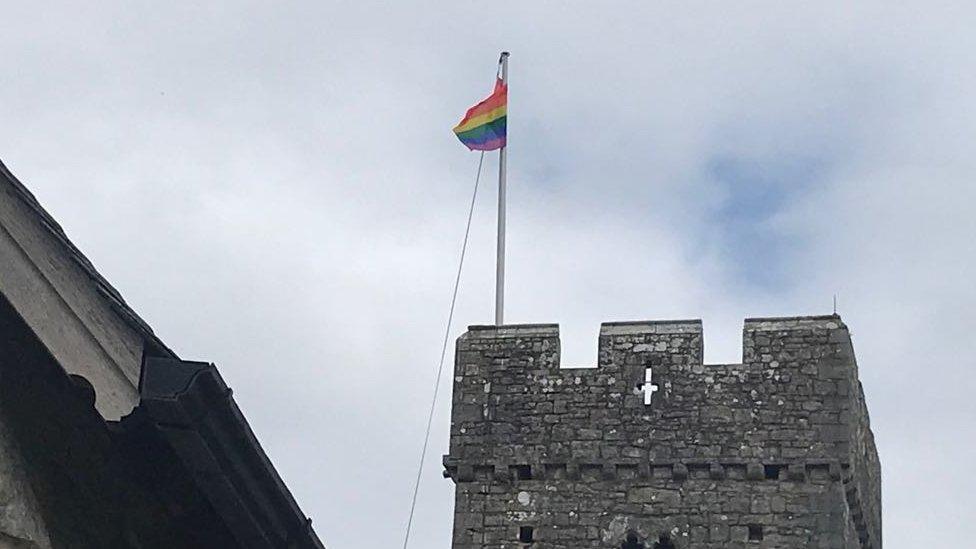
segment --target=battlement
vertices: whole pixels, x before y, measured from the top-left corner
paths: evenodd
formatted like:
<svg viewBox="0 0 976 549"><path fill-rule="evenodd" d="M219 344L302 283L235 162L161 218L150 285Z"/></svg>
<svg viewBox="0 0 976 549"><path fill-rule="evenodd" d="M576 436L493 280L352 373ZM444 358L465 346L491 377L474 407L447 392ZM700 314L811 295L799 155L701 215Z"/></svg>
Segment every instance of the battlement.
<svg viewBox="0 0 976 549"><path fill-rule="evenodd" d="M596 366L589 368L561 368L559 325L472 326L457 340L450 453L444 460L445 474L458 482L601 482L605 483L779 480L804 483L833 482L849 487L846 497L856 500L857 530L867 536L880 537L879 469L849 333L839 316L818 316L746 319L743 328L743 356L741 364L703 364L703 333L701 320L614 322L601 325Z"/></svg>
<svg viewBox="0 0 976 549"><path fill-rule="evenodd" d="M740 457L793 458L812 453L817 457L835 457L846 453L847 434L828 426L839 425L838 415L845 410L856 375L849 335L838 316L746 320L743 332L743 363L704 366L701 320L625 322L605 323L600 330L598 360L596 368L560 368L560 345L558 325L524 325L493 327L472 326L457 342L452 454L487 451L478 425L492 424L509 444L514 439L559 441L558 416L566 414L576 422L589 422L589 428L612 427L619 440L631 443L627 453L650 457ZM755 438L766 441L762 423L788 424L792 418L795 448L758 444L744 450L741 444ZM747 439L701 444L730 428ZM464 439L476 437L478 449L468 449ZM699 441L685 447L678 438ZM496 428L510 421L511 429Z"/></svg>
<svg viewBox="0 0 976 549"><path fill-rule="evenodd" d="M607 338L636 337L654 341L659 347L667 335L698 336L692 343L698 344L687 349L697 353L692 355L701 361L703 346L703 332L701 319L682 320L659 320L606 322L601 325L599 344L601 361L597 366L614 367L612 363L604 364L602 359L606 356L602 352L611 341ZM814 342L813 335L823 335L825 331L836 330L835 342L843 342L845 337L849 339L844 325L838 315L775 317L769 318L746 318L743 331L743 354L756 347L756 337L760 337L759 345L764 343L764 335L758 332L799 332L801 336L809 336L804 342ZM547 340L547 351L555 351L555 363L549 364L559 369L559 324L522 324L501 326L489 325L472 325L459 339L457 343L482 340L497 340L539 338ZM637 353L650 350L637 343L632 350ZM743 359L743 364L750 362L747 354ZM591 370L585 367L573 369Z"/></svg>
<svg viewBox="0 0 976 549"><path fill-rule="evenodd" d="M769 460L817 459L846 461L852 439L848 423L852 414L860 413L852 396L860 392L849 334L838 316L747 319L743 331L743 363L704 366L701 320L621 322L603 324L600 331L598 361L596 368L560 368L560 346L558 325L473 326L457 341L451 455L459 459L496 460L501 449L528 461L568 456L596 460L623 455L630 458L751 458Z"/></svg>

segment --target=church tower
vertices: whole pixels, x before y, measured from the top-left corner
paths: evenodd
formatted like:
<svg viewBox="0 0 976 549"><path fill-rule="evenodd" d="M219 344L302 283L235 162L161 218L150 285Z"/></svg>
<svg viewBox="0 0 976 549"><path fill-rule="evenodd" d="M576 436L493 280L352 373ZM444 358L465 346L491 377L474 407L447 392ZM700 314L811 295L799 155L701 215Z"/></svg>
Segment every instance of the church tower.
<svg viewBox="0 0 976 549"><path fill-rule="evenodd" d="M457 342L449 455L444 457L445 474L457 484L452 549L725 549L770 548L881 549L880 467L848 330L838 316L746 319L743 334L742 364L703 365L701 321L609 322L601 326L597 368L560 369L560 339L557 325L472 326Z"/></svg>

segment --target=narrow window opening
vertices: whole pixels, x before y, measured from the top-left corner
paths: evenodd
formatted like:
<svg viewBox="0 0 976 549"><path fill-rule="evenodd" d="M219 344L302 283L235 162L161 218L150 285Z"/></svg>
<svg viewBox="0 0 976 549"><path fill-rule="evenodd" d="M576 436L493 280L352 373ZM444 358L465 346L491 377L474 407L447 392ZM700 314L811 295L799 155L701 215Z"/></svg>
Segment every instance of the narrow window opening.
<svg viewBox="0 0 976 549"><path fill-rule="evenodd" d="M663 532L659 537L658 541L654 544L653 549L676 549L676 548L669 534Z"/></svg>
<svg viewBox="0 0 976 549"><path fill-rule="evenodd" d="M751 524L748 527L748 539L751 541L759 541L763 540L763 528L761 525Z"/></svg>
<svg viewBox="0 0 976 549"><path fill-rule="evenodd" d="M764 465L764 474L765 478L771 480L775 480L779 479L780 471L782 467L779 465Z"/></svg>
<svg viewBox="0 0 976 549"><path fill-rule="evenodd" d="M521 526L519 529L519 541L522 543L534 543L534 528L530 526Z"/></svg>
<svg viewBox="0 0 976 549"><path fill-rule="evenodd" d="M633 531L629 531L626 536L625 542L621 545L621 549L646 549L645 544L638 539L638 535Z"/></svg>
<svg viewBox="0 0 976 549"><path fill-rule="evenodd" d="M527 465L516 465L515 468L516 478L519 480L532 480L532 475L531 466Z"/></svg>
<svg viewBox="0 0 976 549"><path fill-rule="evenodd" d="M653 383L652 376L652 368L648 367L645 370L645 375L644 382L638 385L638 389L642 391L644 396L644 405L649 407L652 403L653 394L659 390L659 386Z"/></svg>

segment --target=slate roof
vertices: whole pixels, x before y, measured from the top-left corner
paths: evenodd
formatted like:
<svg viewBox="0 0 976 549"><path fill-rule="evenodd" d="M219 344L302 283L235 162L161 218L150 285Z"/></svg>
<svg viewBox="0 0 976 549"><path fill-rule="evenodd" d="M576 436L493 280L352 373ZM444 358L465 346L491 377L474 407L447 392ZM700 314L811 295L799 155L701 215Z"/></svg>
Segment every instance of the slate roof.
<svg viewBox="0 0 976 549"><path fill-rule="evenodd" d="M144 337L149 355L176 357L178 356L154 334L151 328L125 301L120 292L109 283L96 269L91 261L72 243L61 226L42 206L31 191L10 172L0 159L0 176L9 184L16 194L37 216L41 223L57 241L61 243L70 257L90 278L96 291L106 300L124 322Z"/></svg>
<svg viewBox="0 0 976 549"><path fill-rule="evenodd" d="M118 425L125 431L145 429L146 418L178 458L200 491L208 500L242 547L312 549L325 548L264 451L215 366L207 363L183 361L155 335L149 325L125 302L120 293L96 269L90 260L72 243L56 220L42 207L34 195L0 161L0 177L8 183L17 197L25 203L78 266L88 275L96 292L103 296L122 320L144 338L145 346L139 385L140 403L134 412Z"/></svg>
<svg viewBox="0 0 976 549"><path fill-rule="evenodd" d="M197 485L243 547L267 548L324 549L323 545L265 453L232 396L232 392L213 364L164 358L149 358L144 362L140 386L141 404L151 421L194 477Z"/></svg>

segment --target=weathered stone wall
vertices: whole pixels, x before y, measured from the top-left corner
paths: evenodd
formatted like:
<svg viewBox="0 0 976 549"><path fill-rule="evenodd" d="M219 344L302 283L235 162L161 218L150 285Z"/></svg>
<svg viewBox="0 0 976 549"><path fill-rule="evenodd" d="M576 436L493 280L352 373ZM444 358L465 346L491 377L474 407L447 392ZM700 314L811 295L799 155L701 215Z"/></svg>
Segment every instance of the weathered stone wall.
<svg viewBox="0 0 976 549"><path fill-rule="evenodd" d="M560 369L558 326L472 327L457 343L450 455L444 457L446 470L457 484L454 548L519 547L519 528L531 528L532 547L620 547L629 529L651 544L662 534L671 535L677 547L811 547L880 547L880 475L847 330L837 317L748 320L744 332L744 364L703 366L701 321L622 323L605 324L601 330L597 369ZM647 370L656 389L645 405Z"/></svg>
<svg viewBox="0 0 976 549"><path fill-rule="evenodd" d="M17 443L7 423L7 419L0 406L0 549L11 547L30 547L47 548L51 546L40 508L30 483L24 460Z"/></svg>

